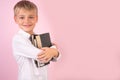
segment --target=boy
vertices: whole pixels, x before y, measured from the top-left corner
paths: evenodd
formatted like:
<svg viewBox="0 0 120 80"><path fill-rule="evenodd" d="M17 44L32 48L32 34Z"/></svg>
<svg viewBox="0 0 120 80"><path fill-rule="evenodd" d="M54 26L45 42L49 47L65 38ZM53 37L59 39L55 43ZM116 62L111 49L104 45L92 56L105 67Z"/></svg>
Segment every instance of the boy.
<svg viewBox="0 0 120 80"><path fill-rule="evenodd" d="M36 67L35 63L34 61L36 60L40 62L45 63L49 62L51 60L57 60L59 54L57 50L55 45L54 45L51 47L50 48L46 47L39 49L33 46L30 40L29 41L30 35L34 33L33 30L38 20L38 10L35 4L31 2L26 0L21 0L23 1L19 1L14 7L14 19L16 23L17 23L20 28L19 32L14 36L13 41L13 52L19 67L19 73L18 80L47 80L47 70L46 66L40 67Z"/></svg>

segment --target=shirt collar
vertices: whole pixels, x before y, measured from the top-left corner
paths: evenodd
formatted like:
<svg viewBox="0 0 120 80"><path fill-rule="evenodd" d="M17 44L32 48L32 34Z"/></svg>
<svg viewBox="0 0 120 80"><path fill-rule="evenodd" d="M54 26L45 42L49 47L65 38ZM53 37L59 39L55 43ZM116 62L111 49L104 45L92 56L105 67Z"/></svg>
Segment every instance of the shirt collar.
<svg viewBox="0 0 120 80"><path fill-rule="evenodd" d="M28 38L30 37L30 34L21 29L20 29L18 33L19 33Z"/></svg>

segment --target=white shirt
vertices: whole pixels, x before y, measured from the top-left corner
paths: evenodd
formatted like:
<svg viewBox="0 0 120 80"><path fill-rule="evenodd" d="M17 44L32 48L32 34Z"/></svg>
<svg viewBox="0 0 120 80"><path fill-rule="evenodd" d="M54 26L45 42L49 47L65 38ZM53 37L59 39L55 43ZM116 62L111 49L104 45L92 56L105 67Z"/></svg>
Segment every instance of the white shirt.
<svg viewBox="0 0 120 80"><path fill-rule="evenodd" d="M35 66L34 60L38 59L37 58L38 53L42 52L43 51L33 46L30 40L29 41L30 34L27 33L20 29L20 31L14 36L12 44L13 46L13 53L17 62L19 67L18 76L18 80L47 80L47 66L42 67L38 68Z"/></svg>

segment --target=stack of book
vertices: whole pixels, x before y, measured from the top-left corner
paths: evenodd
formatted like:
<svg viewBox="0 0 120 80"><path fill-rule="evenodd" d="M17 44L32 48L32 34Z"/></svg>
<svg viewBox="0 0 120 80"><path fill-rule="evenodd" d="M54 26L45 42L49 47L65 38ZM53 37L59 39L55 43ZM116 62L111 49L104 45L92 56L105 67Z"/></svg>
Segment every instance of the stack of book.
<svg viewBox="0 0 120 80"><path fill-rule="evenodd" d="M43 47L51 47L52 45L50 37L50 34L48 33L44 33L42 34L33 34L30 36L30 40L32 44L36 47L40 49ZM42 67L50 63L51 62L45 63L41 63L35 60L35 63L37 67Z"/></svg>

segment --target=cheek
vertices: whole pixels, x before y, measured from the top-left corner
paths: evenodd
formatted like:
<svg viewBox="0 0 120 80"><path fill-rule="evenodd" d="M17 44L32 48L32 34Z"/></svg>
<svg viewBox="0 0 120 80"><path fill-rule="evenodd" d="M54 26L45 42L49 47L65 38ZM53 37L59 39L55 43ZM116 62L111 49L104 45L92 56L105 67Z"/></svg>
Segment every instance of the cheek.
<svg viewBox="0 0 120 80"><path fill-rule="evenodd" d="M18 24L20 24L20 22L18 21L15 22Z"/></svg>
<svg viewBox="0 0 120 80"><path fill-rule="evenodd" d="M21 24L24 22L21 20L19 20L18 23Z"/></svg>
<svg viewBox="0 0 120 80"><path fill-rule="evenodd" d="M15 19L15 21L18 25L19 24L21 23L19 19Z"/></svg>
<svg viewBox="0 0 120 80"><path fill-rule="evenodd" d="M35 18L34 20L36 24L38 20L38 19L39 18Z"/></svg>
<svg viewBox="0 0 120 80"><path fill-rule="evenodd" d="M32 23L36 24L37 22L35 19Z"/></svg>
<svg viewBox="0 0 120 80"><path fill-rule="evenodd" d="M17 23L20 25L23 23L19 21Z"/></svg>

